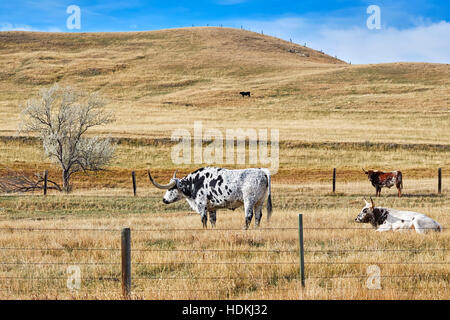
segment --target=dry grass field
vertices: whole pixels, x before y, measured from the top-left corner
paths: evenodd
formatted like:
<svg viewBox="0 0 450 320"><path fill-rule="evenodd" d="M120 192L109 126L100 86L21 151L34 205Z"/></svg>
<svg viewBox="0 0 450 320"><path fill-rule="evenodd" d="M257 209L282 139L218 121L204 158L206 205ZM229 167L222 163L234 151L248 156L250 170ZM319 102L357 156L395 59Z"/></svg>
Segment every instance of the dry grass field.
<svg viewBox="0 0 450 320"><path fill-rule="evenodd" d="M0 195L0 299L120 299L120 228L130 226L132 235L133 299L449 299L450 147L450 66L445 64L399 63L372 65L350 65L315 50L249 31L224 28L186 28L150 32L74 34L62 33L0 32L0 177L7 167L28 174L49 169L50 177L56 180L61 174L57 166L44 157L39 140L18 134L20 104L55 82L98 92L109 101L107 107L115 112L117 121L91 133L113 137L117 142L117 156L105 172L74 175L74 193L67 196L51 192L46 198L38 194ZM193 132L194 121L202 121L203 127L222 130L241 128L280 130L279 170L272 179L274 212L270 224L263 220L261 229L242 230L244 219L243 210L217 212L217 229L201 230L200 218L183 202L167 206L160 201L164 192L150 187L145 171L150 168L158 181L166 181L177 168L180 176L198 168L199 164L175 165L171 159L171 132L180 128ZM420 235L412 232L378 233L366 225L355 224L354 219L365 203L362 199L374 195L375 191L360 168L402 170L404 177L404 197L397 199L395 190L384 190L376 205L423 212L441 223L445 232ZM299 280L298 213L304 214L305 235L306 285L302 290ZM73 292L66 287L68 264L81 267L81 289ZM381 289L369 290L366 285L369 265L379 265L381 272ZM138 196L132 197L130 173L137 172ZM443 171L443 193L437 195L437 170L440 166ZM331 193L331 168L337 168L337 193ZM238 91L252 91L251 98L242 98Z"/></svg>
<svg viewBox="0 0 450 320"><path fill-rule="evenodd" d="M292 185L275 187L273 200L276 207L271 222L263 221L261 229L242 230L244 219L243 210L218 212L217 229L202 230L199 218L183 202L166 208L160 200L161 192L148 188L140 191L142 195L136 198L123 196L126 191L116 190L117 194L84 194L80 192L70 196L2 197L2 212L0 246L11 250L1 250L2 262L11 263L2 266L3 289L8 290L0 294L4 298L71 299L102 299L121 298L120 273L120 229L125 226L131 227L133 298L140 299L409 299L448 299L449 272L448 232L420 235L413 232L391 233L378 233L368 226L354 224L354 219L363 206L359 183L347 186L348 195L330 195L327 190L328 185L314 184L298 187ZM416 208L448 226L450 202L448 197L429 194L428 196L412 195L399 199L392 196L380 198L377 204L399 208ZM304 213L304 228L306 272L306 287L301 289L299 278L298 235L298 215ZM66 288L67 274L66 269L70 264L81 268L81 290L73 291ZM370 264L380 266L381 290L368 290L366 284L368 277L367 268ZM88 252L85 248L98 248ZM29 261L32 265L21 265Z"/></svg>

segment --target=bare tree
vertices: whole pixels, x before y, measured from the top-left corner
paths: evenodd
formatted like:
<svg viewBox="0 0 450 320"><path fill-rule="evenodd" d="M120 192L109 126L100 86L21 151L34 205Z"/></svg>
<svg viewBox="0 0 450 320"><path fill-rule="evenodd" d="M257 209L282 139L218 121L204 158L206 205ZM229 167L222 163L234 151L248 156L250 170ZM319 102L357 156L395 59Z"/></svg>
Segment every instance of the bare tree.
<svg viewBox="0 0 450 320"><path fill-rule="evenodd" d="M105 102L100 96L79 91L71 87L61 87L57 83L48 89L41 89L39 98L28 100L22 108L21 116L22 122L20 130L27 132L37 133L43 143L44 151L47 157L60 165L62 169L62 190L67 193L71 190L70 178L72 174L81 171L98 171L103 169L110 161L114 155L115 147L109 138L104 139L97 137L85 137L86 133L90 128L107 124L114 121L114 116L104 108Z"/></svg>

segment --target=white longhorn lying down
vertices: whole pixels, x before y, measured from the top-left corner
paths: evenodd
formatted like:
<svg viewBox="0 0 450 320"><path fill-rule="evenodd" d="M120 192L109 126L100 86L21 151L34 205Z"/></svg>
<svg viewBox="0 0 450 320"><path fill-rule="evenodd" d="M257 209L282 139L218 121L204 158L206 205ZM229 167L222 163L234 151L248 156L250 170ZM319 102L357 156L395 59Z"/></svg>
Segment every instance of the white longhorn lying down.
<svg viewBox="0 0 450 320"><path fill-rule="evenodd" d="M437 222L424 214L410 211L402 211L389 208L375 207L372 198L370 203L365 200L366 205L365 206L358 215L355 221L361 223L370 223L380 232L392 230L395 231L414 230L418 233L424 233L428 231L442 231L441 225Z"/></svg>

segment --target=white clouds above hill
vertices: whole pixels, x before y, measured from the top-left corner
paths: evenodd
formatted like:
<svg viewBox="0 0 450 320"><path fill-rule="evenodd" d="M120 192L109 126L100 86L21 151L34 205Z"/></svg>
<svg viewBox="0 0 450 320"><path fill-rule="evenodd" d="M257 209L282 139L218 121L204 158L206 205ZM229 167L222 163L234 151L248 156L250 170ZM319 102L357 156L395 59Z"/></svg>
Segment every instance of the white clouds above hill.
<svg viewBox="0 0 450 320"><path fill-rule="evenodd" d="M22 25L12 24L7 22L1 23L0 21L0 31L31 31L32 29L30 26L26 25Z"/></svg>
<svg viewBox="0 0 450 320"><path fill-rule="evenodd" d="M310 40L311 46L319 48L324 51L342 58L353 63L360 63L405 62L425 62L450 63L450 22L442 22L400 30L394 28L390 28L383 30L372 30L361 28L356 28L344 30L337 30L323 29L316 36Z"/></svg>
<svg viewBox="0 0 450 320"><path fill-rule="evenodd" d="M443 21L435 23L425 23L419 19L417 24L409 28L400 29L389 27L378 30L370 30L364 26L358 27L339 27L338 21L333 21L333 27L312 22L306 19L294 17L266 21L246 20L235 21L234 24L243 26L257 32L264 31L264 34L272 35L287 40L291 39L295 42L318 50L322 50L328 54L353 63L414 62L450 63L450 22Z"/></svg>

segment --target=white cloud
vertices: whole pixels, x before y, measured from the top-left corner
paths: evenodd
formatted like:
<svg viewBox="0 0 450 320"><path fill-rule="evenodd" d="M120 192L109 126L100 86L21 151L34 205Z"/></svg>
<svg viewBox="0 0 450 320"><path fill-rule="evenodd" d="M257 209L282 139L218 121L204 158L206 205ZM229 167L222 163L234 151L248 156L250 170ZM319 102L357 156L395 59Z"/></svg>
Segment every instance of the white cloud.
<svg viewBox="0 0 450 320"><path fill-rule="evenodd" d="M238 20L231 22L231 25L241 25L245 28L257 32L263 31L267 34L287 40L291 39L300 44L306 43L308 47L319 50L348 62L359 64L366 63L401 62L423 62L450 63L450 22L443 21L435 23L418 19L416 24L412 27L403 29L389 28L378 30L369 30L365 25L360 27L345 27L339 28L339 20L331 20L324 24L319 24L313 20L296 17L288 17L271 20ZM333 28L328 26L333 24Z"/></svg>
<svg viewBox="0 0 450 320"><path fill-rule="evenodd" d="M2 23L0 23L0 31L31 31L32 29L32 27L27 25L15 24L13 24L6 22Z"/></svg>
<svg viewBox="0 0 450 320"><path fill-rule="evenodd" d="M380 30L370 30L366 28L358 28L337 30L325 29L320 30L314 37L309 40L311 47L322 50L327 53L337 56L345 60L354 63L410 62L423 62L450 63L450 23L444 21L432 24L425 26L418 26L401 30L393 28L389 28Z"/></svg>
<svg viewBox="0 0 450 320"><path fill-rule="evenodd" d="M12 24L8 22L3 22L5 23L0 23L0 31L28 31L49 32L64 32L61 28L53 26L46 27L45 29L38 29L28 25L14 24Z"/></svg>

